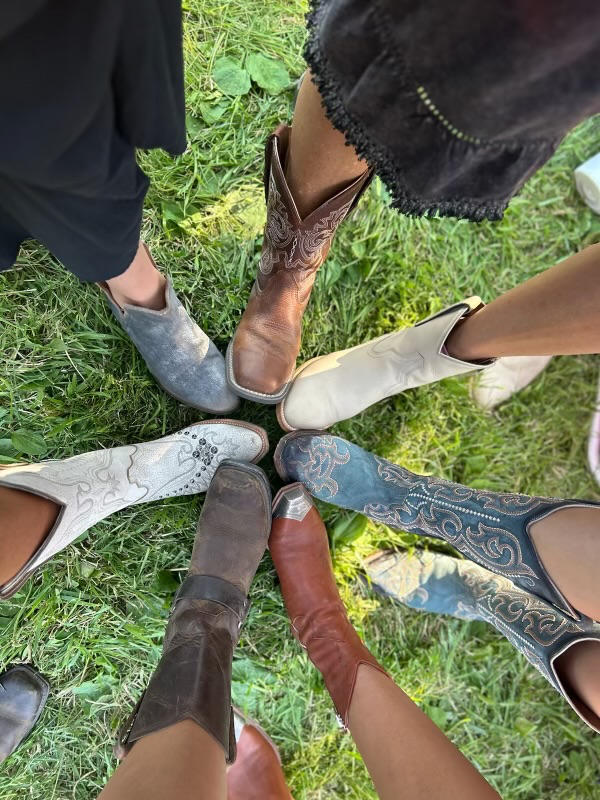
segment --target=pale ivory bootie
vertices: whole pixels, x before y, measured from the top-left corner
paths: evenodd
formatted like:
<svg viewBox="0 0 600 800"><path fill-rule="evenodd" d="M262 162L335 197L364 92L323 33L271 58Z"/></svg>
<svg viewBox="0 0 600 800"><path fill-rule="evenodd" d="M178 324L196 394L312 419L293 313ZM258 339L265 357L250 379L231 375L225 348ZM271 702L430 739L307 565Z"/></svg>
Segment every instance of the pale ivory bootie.
<svg viewBox="0 0 600 800"><path fill-rule="evenodd" d="M479 297L473 297L451 306L411 327L378 338L355 347L310 360L297 370L288 393L277 409L278 418L283 430L326 429L338 422L353 417L377 402L411 388L435 382L448 377L483 369L493 363L493 360L475 363L462 361L451 356L445 351L445 342L458 323L483 305Z"/></svg>
<svg viewBox="0 0 600 800"><path fill-rule="evenodd" d="M516 356L498 358L496 362L488 369L475 376L471 390L471 395L476 404L485 410L492 410L532 383L543 371L553 356Z"/></svg>

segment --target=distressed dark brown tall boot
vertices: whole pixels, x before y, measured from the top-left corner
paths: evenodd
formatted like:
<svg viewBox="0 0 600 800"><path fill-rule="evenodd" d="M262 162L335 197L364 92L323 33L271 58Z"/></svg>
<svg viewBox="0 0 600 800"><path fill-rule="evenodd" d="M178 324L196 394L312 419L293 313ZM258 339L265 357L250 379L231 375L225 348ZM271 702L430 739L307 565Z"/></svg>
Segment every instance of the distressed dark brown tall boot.
<svg viewBox="0 0 600 800"><path fill-rule="evenodd" d="M321 673L336 708L339 720L346 728L359 665L367 664L387 675L363 643L352 625L339 595L333 572L326 529L317 510L303 485L297 482L285 487L276 496L273 506L273 519L269 547L280 581L282 593L294 635L306 650L311 661Z"/></svg>
<svg viewBox="0 0 600 800"><path fill-rule="evenodd" d="M337 227L356 204L371 180L373 173L369 170L302 220L285 178L285 167L290 135L290 127L281 124L269 139L266 150L265 188L267 203L267 220L259 271L246 308L228 350L227 359L227 378L231 388L240 396L263 404L275 404L281 401L287 392L300 348L302 317L307 306L318 269L325 260Z"/></svg>
<svg viewBox="0 0 600 800"><path fill-rule="evenodd" d="M193 720L222 744L228 764L234 761L236 752L233 713L231 707L231 675L233 651L238 641L241 627L249 609L248 590L267 544L271 524L270 489L265 473L258 467L241 462L225 461L218 467L207 493L200 519L189 572L177 593L165 635L162 658L120 739L116 755L123 756L141 737L184 720Z"/></svg>

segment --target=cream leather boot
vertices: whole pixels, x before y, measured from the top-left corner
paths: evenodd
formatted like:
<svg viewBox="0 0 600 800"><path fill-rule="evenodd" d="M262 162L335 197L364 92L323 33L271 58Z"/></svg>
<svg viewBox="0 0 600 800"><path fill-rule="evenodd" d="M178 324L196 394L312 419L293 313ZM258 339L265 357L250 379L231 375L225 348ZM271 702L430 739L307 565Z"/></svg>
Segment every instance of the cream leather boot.
<svg viewBox="0 0 600 800"><path fill-rule="evenodd" d="M479 297L475 296L447 308L412 327L388 334L355 347L310 360L297 370L288 394L277 408L278 418L283 430L326 429L340 421L351 418L377 402L411 388L438 381L444 378L483 369L494 361L471 363L453 358L445 352L445 342L454 328L460 321L483 305Z"/></svg>
<svg viewBox="0 0 600 800"><path fill-rule="evenodd" d="M517 356L499 358L493 366L476 376L471 389L471 395L476 404L485 410L492 410L526 387L536 379L546 367L551 360L552 356Z"/></svg>

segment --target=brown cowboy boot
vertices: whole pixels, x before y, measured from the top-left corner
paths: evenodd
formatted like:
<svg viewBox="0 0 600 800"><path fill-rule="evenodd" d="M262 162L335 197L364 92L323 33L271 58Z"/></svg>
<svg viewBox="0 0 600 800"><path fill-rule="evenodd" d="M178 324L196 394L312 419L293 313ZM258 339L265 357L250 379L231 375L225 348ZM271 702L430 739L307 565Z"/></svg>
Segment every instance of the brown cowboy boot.
<svg viewBox="0 0 600 800"><path fill-rule="evenodd" d="M267 220L259 271L246 308L227 352L227 378L231 388L240 396L263 404L277 404L285 396L293 374L296 359L300 349L302 317L307 306L318 268L325 260L337 227L356 204L372 178L370 169L302 220L299 215L285 177L285 166L291 128L281 124L269 139L266 150L265 188L267 203Z"/></svg>
<svg viewBox="0 0 600 800"><path fill-rule="evenodd" d="M227 770L227 800L293 800L285 779L278 750L276 746L258 724L243 717L239 711L235 710L235 730L237 745L237 761Z"/></svg>
<svg viewBox="0 0 600 800"><path fill-rule="evenodd" d="M322 519L303 485L297 482L281 489L273 502L273 519L269 547L280 581L282 593L294 635L306 650L310 659L321 673L337 711L339 721L346 727L359 665L367 664L387 675L362 642L349 620L335 583L326 530Z"/></svg>
<svg viewBox="0 0 600 800"><path fill-rule="evenodd" d="M141 737L184 720L193 720L210 734L223 747L228 763L235 761L236 748L233 713L231 709L231 678L233 651L238 641L241 627L249 609L248 590L266 546L271 524L270 489L266 476L260 468L242 462L224 461L218 468L207 493L200 519L189 572L177 593L165 635L162 657L145 692L133 713L116 748L118 756L122 757Z"/></svg>

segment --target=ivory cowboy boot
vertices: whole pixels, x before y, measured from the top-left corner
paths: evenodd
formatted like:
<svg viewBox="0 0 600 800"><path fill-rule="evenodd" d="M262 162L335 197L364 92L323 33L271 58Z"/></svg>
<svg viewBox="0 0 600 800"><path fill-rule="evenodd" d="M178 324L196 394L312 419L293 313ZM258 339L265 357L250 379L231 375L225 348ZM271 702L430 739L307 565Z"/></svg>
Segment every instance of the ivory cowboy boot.
<svg viewBox="0 0 600 800"><path fill-rule="evenodd" d="M438 381L448 377L484 369L494 362L465 362L450 356L445 350L445 341L459 322L483 306L479 297L472 297L443 310L412 327L391 333L352 348L309 360L296 371L288 393L277 409L278 420L283 430L310 429L326 429L338 422L353 417L377 402L415 387Z"/></svg>
<svg viewBox="0 0 600 800"><path fill-rule="evenodd" d="M273 518L269 549L280 580L281 590L294 635L305 649L311 661L321 673L336 709L339 720L346 728L359 665L366 664L387 675L362 642L349 620L335 582L325 526L303 485L297 483L283 488L276 496L273 505Z"/></svg>
<svg viewBox="0 0 600 800"><path fill-rule="evenodd" d="M255 722L244 717L238 710L234 708L234 724L237 749L237 757L235 763L227 769L227 800L293 800L285 779L278 749L262 728Z"/></svg>
<svg viewBox="0 0 600 800"><path fill-rule="evenodd" d="M0 486L39 495L55 502L61 508L56 522L36 552L11 580L0 586L0 599L10 598L45 563L97 523L114 513L130 506L176 496L191 495L206 491L219 463L228 457L244 461L259 461L269 449L265 430L248 423L232 420L209 420L151 442L140 443L86 453L60 461L52 461L0 468Z"/></svg>
<svg viewBox="0 0 600 800"><path fill-rule="evenodd" d="M509 581L470 562L435 553L421 551L416 555L394 552L377 553L366 560L366 572L375 590L414 609L451 615L463 619L488 621L510 641L567 701L580 717L596 732L600 732L600 719L574 692L562 673L561 657L576 644L586 641L600 642L600 625L590 620L575 621L544 601L515 586Z"/></svg>
<svg viewBox="0 0 600 800"><path fill-rule="evenodd" d="M538 556L528 530L532 524L562 508L571 507L592 507L600 509L600 504L588 501L551 499L517 494L506 494L469 488L443 479L418 475L366 451L342 438L323 434L298 432L286 435L276 449L275 464L283 480L300 480L315 497L342 507L359 511L374 520L390 527L444 540L472 561L508 579L521 588L536 595L574 619L581 619L551 579Z"/></svg>
<svg viewBox="0 0 600 800"><path fill-rule="evenodd" d="M373 176L369 169L345 189L331 198L304 219L300 217L285 178L285 166L291 129L281 124L267 142L266 155L265 188L267 203L267 221L259 270L246 308L227 352L227 377L232 390L240 396L263 404L275 404L284 397L293 373L300 347L302 317L307 306L318 269L325 260L337 228L357 202Z"/></svg>
<svg viewBox="0 0 600 800"><path fill-rule="evenodd" d="M267 544L271 522L271 495L266 475L259 467L227 460L219 466L207 494L200 519L189 571L175 598L165 635L162 657L145 692L121 735L116 755L123 756L142 737L184 720L193 720L223 746L228 764L235 761L236 748L233 713L231 707L231 678L233 653L249 608L247 593Z"/></svg>

